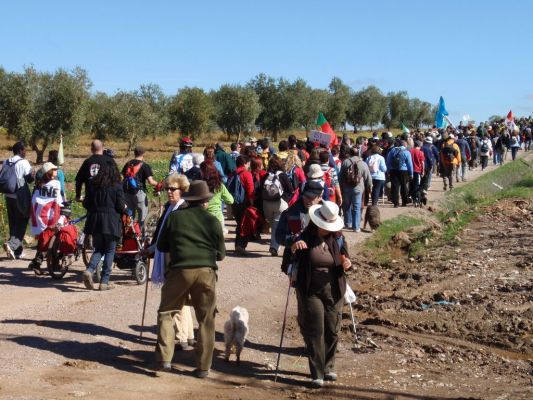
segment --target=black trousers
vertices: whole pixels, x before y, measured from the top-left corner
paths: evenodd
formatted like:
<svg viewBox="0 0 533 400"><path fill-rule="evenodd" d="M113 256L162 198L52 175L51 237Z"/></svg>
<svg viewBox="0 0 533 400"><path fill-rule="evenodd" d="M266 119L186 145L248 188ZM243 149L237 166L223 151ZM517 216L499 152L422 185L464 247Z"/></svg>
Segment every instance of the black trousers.
<svg viewBox="0 0 533 400"><path fill-rule="evenodd" d="M9 238L7 242L8 245L13 251L16 256L20 255L22 253L23 245L23 240L29 220L29 212L25 214L21 212L20 200L15 198L5 197L9 227Z"/></svg>
<svg viewBox="0 0 533 400"><path fill-rule="evenodd" d="M322 289L315 293L307 296L303 295L300 290L296 290L298 303L298 321L302 335L306 344L310 371L313 379L323 379L326 373L334 372L335 364L335 357L338 341L338 333L341 327L342 315L342 309L344 302L344 298L335 299L332 293L332 288L331 283L327 283Z"/></svg>
<svg viewBox="0 0 533 400"><path fill-rule="evenodd" d="M236 227L235 246L246 248L248 242L248 238L244 238L240 236L241 229L241 225L244 213L244 212L248 206L247 202L242 204L233 204L232 207L233 214L237 225Z"/></svg>
<svg viewBox="0 0 533 400"><path fill-rule="evenodd" d="M391 192L392 200L395 206L399 206L399 198L401 193L401 199L403 207L407 204L409 192L409 175L408 171L394 170L390 170Z"/></svg>

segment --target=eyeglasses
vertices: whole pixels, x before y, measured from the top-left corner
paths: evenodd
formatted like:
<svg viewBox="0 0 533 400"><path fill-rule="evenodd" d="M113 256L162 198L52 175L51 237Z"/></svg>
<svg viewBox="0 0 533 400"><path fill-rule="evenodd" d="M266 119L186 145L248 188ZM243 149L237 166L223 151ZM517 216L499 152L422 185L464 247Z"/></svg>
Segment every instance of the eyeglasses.
<svg viewBox="0 0 533 400"><path fill-rule="evenodd" d="M179 188L175 187L167 187L166 190L172 192L176 192L174 191L179 190Z"/></svg>

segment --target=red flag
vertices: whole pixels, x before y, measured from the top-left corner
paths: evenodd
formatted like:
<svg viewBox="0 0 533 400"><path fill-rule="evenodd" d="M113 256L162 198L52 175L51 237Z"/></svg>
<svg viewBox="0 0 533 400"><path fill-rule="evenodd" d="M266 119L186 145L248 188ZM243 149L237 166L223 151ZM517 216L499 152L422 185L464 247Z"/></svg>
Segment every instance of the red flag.
<svg viewBox="0 0 533 400"><path fill-rule="evenodd" d="M330 147L334 146L338 144L338 140L336 135L334 131L327 120L326 119L322 112L319 112L317 118L316 125L320 126L320 128L321 132L329 134L331 136Z"/></svg>

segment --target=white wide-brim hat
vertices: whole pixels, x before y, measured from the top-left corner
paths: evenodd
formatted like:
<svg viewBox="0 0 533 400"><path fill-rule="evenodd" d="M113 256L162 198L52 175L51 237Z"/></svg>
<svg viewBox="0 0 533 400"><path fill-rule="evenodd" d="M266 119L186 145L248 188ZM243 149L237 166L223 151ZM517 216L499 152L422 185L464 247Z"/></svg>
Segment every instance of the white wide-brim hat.
<svg viewBox="0 0 533 400"><path fill-rule="evenodd" d="M334 232L340 231L344 225L343 219L339 215L339 207L333 202L329 201L325 201L320 204L311 206L309 210L309 215L312 222L319 227L327 231Z"/></svg>
<svg viewBox="0 0 533 400"><path fill-rule="evenodd" d="M309 166L309 169L307 173L307 178L310 179L318 179L323 177L324 175L324 171L322 171L322 169L320 165L316 164L313 164Z"/></svg>

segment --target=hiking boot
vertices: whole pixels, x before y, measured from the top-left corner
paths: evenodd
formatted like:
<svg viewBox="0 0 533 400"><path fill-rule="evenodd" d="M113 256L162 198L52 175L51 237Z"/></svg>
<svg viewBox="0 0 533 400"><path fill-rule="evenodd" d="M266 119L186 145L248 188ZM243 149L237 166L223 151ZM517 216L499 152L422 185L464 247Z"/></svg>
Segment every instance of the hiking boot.
<svg viewBox="0 0 533 400"><path fill-rule="evenodd" d="M337 381L337 374L333 372L329 372L331 373L326 373L324 376L324 380L327 381Z"/></svg>
<svg viewBox="0 0 533 400"><path fill-rule="evenodd" d="M7 254L8 259L15 260L16 258L14 251L11 248L7 242L3 244L3 246Z"/></svg>
<svg viewBox="0 0 533 400"><path fill-rule="evenodd" d="M271 255L271 256L276 257L278 256L278 251L276 249L272 248L270 248L269 251Z"/></svg>
<svg viewBox="0 0 533 400"><path fill-rule="evenodd" d="M310 384L311 388L316 388L314 389L322 388L324 385L324 380L322 379L313 379Z"/></svg>
<svg viewBox="0 0 533 400"><path fill-rule="evenodd" d="M193 373L196 378L203 379L209 376L209 370L205 370L195 369L193 372Z"/></svg>
<svg viewBox="0 0 533 400"><path fill-rule="evenodd" d="M115 285L111 283L100 283L99 288L100 292L101 291L111 290L115 288Z"/></svg>
<svg viewBox="0 0 533 400"><path fill-rule="evenodd" d="M87 270L83 272L82 279L84 284L87 289L94 290L93 273Z"/></svg>
<svg viewBox="0 0 533 400"><path fill-rule="evenodd" d="M447 185L444 185L443 187L443 191L446 191L447 189Z"/></svg>

